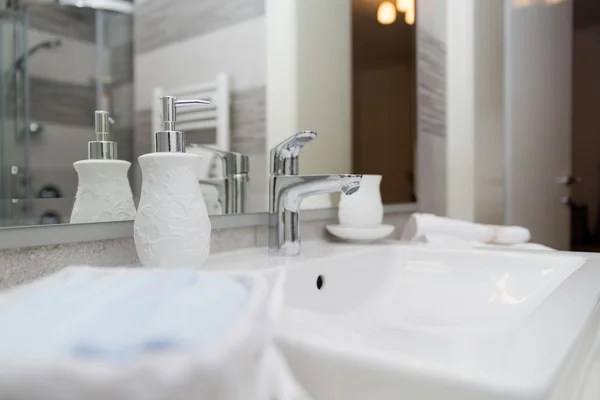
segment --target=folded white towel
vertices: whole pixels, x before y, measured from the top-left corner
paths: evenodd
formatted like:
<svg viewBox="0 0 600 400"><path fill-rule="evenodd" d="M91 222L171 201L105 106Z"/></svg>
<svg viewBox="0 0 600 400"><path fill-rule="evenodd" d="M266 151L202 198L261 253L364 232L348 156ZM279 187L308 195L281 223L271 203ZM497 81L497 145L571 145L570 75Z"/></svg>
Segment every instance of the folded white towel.
<svg viewBox="0 0 600 400"><path fill-rule="evenodd" d="M452 237L468 241L472 241L491 244L511 244L524 243L528 242L530 238L530 234L529 230L523 227L515 226L497 226L480 224L427 214L413 213L404 229L401 240L409 241L416 240L427 235L434 235Z"/></svg>
<svg viewBox="0 0 600 400"><path fill-rule="evenodd" d="M243 311L247 301L248 289L235 280L214 274L200 274L191 270L155 271L151 274L99 275L94 280L94 269L84 268L78 270L66 279L49 283L46 290L7 304L0 308L0 326L4 327L0 332L0 362L13 358L38 360L59 357L93 357L108 362L125 362L145 352L174 350L199 352L213 344L230 326ZM70 282L85 279L85 284L76 287Z"/></svg>
<svg viewBox="0 0 600 400"><path fill-rule="evenodd" d="M72 267L32 284L14 289L0 296L0 398L33 400L106 399L180 399L267 400L273 398L292 400L303 397L303 393L279 357L272 341L274 328L283 304L282 277L277 278L271 286L261 275L226 276L187 270L172 270Z"/></svg>

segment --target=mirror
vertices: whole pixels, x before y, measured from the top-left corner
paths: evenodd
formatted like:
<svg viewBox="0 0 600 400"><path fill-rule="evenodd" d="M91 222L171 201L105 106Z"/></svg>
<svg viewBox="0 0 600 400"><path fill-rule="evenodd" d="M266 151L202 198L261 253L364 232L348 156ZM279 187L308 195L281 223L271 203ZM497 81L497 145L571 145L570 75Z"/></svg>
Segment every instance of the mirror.
<svg viewBox="0 0 600 400"><path fill-rule="evenodd" d="M7 2L0 13L0 226L10 226L103 221L130 219L137 203L143 179L137 158L156 149L155 132L165 129L161 97L209 100L211 104L177 108L176 130L185 132L187 152L199 155L197 176L210 214L268 212L270 149L302 130L317 131L317 138L300 151L299 174L382 174L381 193L384 204L415 202L413 157L416 134L416 39L414 1L346 0L311 1L289 0L240 0L221 2L202 0L138 0L25 0ZM91 160L98 160L113 189L96 189L106 197L81 191ZM304 199L302 209L337 207L340 194L315 196ZM111 116L113 123L98 131L98 119ZM90 212L80 220L74 217L83 207ZM94 115L95 110L107 111L106 117Z"/></svg>
<svg viewBox="0 0 600 400"><path fill-rule="evenodd" d="M133 129L133 3L122 1L83 0L79 1L30 1L12 2L1 11L0 57L2 70L0 79L0 226L10 226L66 223L70 221L78 184L78 176L73 163L88 159L88 142L96 140L94 132L94 110L107 110L115 121L111 128L111 140L116 142L116 158L132 161ZM127 216L114 216L115 221ZM101 216L96 220L112 220Z"/></svg>

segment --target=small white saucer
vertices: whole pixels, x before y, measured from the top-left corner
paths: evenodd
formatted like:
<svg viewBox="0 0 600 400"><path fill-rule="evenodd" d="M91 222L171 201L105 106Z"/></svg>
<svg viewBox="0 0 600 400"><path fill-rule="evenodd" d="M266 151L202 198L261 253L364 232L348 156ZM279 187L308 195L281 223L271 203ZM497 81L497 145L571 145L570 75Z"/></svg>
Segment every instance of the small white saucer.
<svg viewBox="0 0 600 400"><path fill-rule="evenodd" d="M388 236L394 231L395 227L391 225L382 225L370 228L360 228L348 227L340 225L327 225L326 228L331 234L345 240L351 241L370 242L382 239Z"/></svg>

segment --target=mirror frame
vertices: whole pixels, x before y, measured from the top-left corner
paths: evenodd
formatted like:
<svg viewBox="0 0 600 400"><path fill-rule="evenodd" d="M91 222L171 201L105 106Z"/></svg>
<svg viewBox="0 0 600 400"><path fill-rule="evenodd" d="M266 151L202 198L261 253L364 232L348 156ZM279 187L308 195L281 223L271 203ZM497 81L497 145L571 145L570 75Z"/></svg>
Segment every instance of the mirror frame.
<svg viewBox="0 0 600 400"><path fill-rule="evenodd" d="M40 225L32 226L10 227L0 229L0 250L4 249L41 246L115 239L129 238L133 237L133 221L74 224ZM268 213L254 213L252 214L228 215L216 215L210 216L212 229L227 229L268 225ZM306 210L301 212L301 221L333 220L337 218L337 207L328 209ZM418 211L418 203L384 204L384 213L411 213Z"/></svg>

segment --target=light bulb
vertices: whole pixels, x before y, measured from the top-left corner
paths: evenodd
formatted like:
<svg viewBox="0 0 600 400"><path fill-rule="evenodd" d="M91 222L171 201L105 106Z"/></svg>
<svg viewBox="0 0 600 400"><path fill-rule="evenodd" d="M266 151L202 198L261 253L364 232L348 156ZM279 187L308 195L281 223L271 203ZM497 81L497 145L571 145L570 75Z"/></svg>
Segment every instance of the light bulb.
<svg viewBox="0 0 600 400"><path fill-rule="evenodd" d="M414 8L407 10L407 12L405 14L405 23L409 25L414 25L415 21L415 12Z"/></svg>
<svg viewBox="0 0 600 400"><path fill-rule="evenodd" d="M395 22L397 15L396 8L392 2L388 1L383 1L379 6L377 13L377 19L380 24L386 25Z"/></svg>
<svg viewBox="0 0 600 400"><path fill-rule="evenodd" d="M411 9L411 0L397 0L396 5L398 11L403 13L409 11L407 10Z"/></svg>
<svg viewBox="0 0 600 400"><path fill-rule="evenodd" d="M530 0L513 0L513 5L518 8L530 6L532 5L532 1Z"/></svg>

